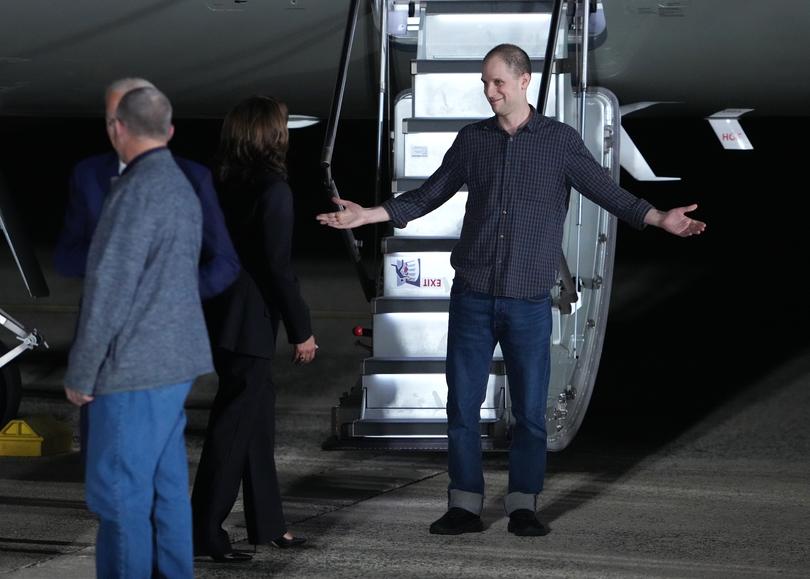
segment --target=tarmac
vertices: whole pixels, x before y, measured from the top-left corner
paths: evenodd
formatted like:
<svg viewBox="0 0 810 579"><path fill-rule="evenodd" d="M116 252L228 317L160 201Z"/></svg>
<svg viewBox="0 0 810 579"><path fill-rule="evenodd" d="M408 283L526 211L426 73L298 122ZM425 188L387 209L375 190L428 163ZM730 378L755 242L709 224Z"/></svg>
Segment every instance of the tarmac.
<svg viewBox="0 0 810 579"><path fill-rule="evenodd" d="M507 486L507 456L501 452L485 456L487 492L483 533L449 537L429 535L427 526L445 511L447 474L445 453L323 450L320 445L330 434L330 409L355 382L366 350L356 344L350 328L370 321L369 309L348 261L303 259L296 262L320 347L317 360L308 367L293 366L284 335L279 340L275 378L278 390L276 458L289 528L309 540L303 548L282 550L260 545L251 563L224 565L205 559L195 560L196 577L722 577L810 577L810 342L805 331L808 314L781 308L751 307L744 296L707 301L706 287L717 287L725 275L702 264L667 261L618 261L603 358L592 401L580 432L569 448L551 455L539 513L553 532L538 539L509 535L501 502ZM85 507L80 463L75 440L73 453L39 458L0 457L0 575L29 579L94 577L95 518ZM4 265L0 306L19 321L42 332L51 348L25 353L19 359L25 389L20 415L48 414L76 426L78 411L64 400L61 382L74 327L80 286L49 271L50 255L40 253L53 296L33 304L10 265ZM211 374L198 379L187 402L187 442L191 477L196 469L216 380ZM240 501L226 523L237 548L248 549Z"/></svg>

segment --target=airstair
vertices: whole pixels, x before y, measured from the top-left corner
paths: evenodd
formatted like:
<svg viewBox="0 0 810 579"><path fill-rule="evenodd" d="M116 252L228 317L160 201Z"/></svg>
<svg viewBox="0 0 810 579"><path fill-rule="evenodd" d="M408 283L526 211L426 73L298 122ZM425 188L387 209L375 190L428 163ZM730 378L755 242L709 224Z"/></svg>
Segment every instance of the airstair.
<svg viewBox="0 0 810 579"><path fill-rule="evenodd" d="M380 30L380 134L381 150L390 156L390 195L397 196L419 186L439 165L458 132L465 125L492 115L480 81L482 57L495 45L506 42L521 46L531 56L533 73L528 99L547 115L578 128L593 155L618 180L618 102L609 91L587 86L587 55L605 32L600 2L475 1L439 0L412 2L389 0L375 4ZM465 187L442 206L401 229L393 228L381 240L381 278L365 286L377 288L370 300L373 315L371 356L363 361L358 381L333 410L333 436L323 444L325 448L446 449L446 397L445 366L449 297L454 275L449 256L460 234L467 194ZM564 236L560 281L553 294L552 374L546 416L550 450L560 450L570 443L581 423L590 398L602 349L611 283L616 222L614 217L572 190ZM507 448L513 422L505 367L499 346L493 356L485 401L481 408L482 446L486 449ZM386 90L392 59L410 57L410 79L391 79L409 87L393 96ZM332 195L338 192L326 168Z"/></svg>

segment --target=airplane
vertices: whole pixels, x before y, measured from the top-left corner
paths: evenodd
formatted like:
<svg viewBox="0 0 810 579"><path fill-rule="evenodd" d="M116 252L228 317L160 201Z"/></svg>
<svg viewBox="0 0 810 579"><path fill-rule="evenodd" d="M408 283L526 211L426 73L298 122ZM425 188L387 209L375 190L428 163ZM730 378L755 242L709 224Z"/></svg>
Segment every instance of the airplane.
<svg viewBox="0 0 810 579"><path fill-rule="evenodd" d="M111 79L122 75L147 74L172 97L177 117L222 118L237 96L271 89L297 113L325 119L329 112L350 0L282 0L271 2L255 0L134 0L125 4L90 0L65 4L51 0L31 0L2 8L0 47L0 116L96 117L101 109L99 93ZM728 107L751 108L759 115L806 115L810 81L803 72L809 56L806 29L810 8L799 0L742 3L731 0L603 0L597 3L605 23L598 49L591 51L590 83L613 91L622 105L640 102L680 102L683 109L703 117ZM344 101L344 118L374 118L377 110L375 80L380 0L361 2ZM397 76L409 77L409 56L401 55ZM398 8L421 3L388 0ZM521 2L539 8L551 2Z"/></svg>
<svg viewBox="0 0 810 579"><path fill-rule="evenodd" d="M549 93L545 108L586 133L605 135L588 143L618 180L620 166L638 180L663 181L636 146L621 121L640 112L707 118L722 145L742 150L753 146L741 127L743 118L809 114L810 77L800 72L808 66L810 5L794 0L743 3L733 0L629 0L573 1L333 0L134 0L127 2L30 0L3 8L0 23L0 118L100 118L102 89L113 78L137 75L151 79L171 97L177 119L220 119L235 102L247 94L269 92L284 100L300 119L324 119L328 134L321 153L328 192L338 192L340 178L331 174L335 135L340 119L376 120L378 160L377 194L400 194L439 160L422 138L436 131L414 116L413 82L423 82L433 72L468 75L476 85L482 46L459 52L478 37L483 44L507 37L534 43L531 56L544 67L555 13L561 41L552 49L566 54L544 88L539 67L535 74L535 95ZM410 277L398 286L397 267L386 267L383 280L367 274L352 234L345 238L365 294L375 306L374 353L350 395L335 408L331 447L372 445L413 447L416 439L441 446L441 403L409 412L426 387L442 401L441 330L430 352L417 351L395 369L385 358L402 358L396 331L401 304L417 298L416 271L433 284L416 317L440 319L418 330L424 337L440 327L451 274L429 276L430 260L446 260L463 206L462 197L443 206L438 225L415 221L408 236L391 232L373 245L385 244L392 265L409 263ZM554 336L562 370L549 402L550 449L559 450L570 444L584 416L598 367L611 282L615 221L586 206L588 252L573 249L583 230L569 227L567 252L597 268L585 274L562 275ZM486 410L488 439L495 448L508 437L508 398L497 359ZM462 14L479 15L447 24L435 39L448 38L436 60L456 60L457 71L427 62L420 39L429 17ZM14 414L20 385L6 365L3 372L4 419ZM540 37L511 35L509 22L498 29L499 18L511 13L534 23ZM425 251L410 251L431 236L441 238ZM479 108L462 114L467 123L488 112ZM363 378L383 375L372 388L363 386ZM394 406L373 405L390 398ZM588 57L575 63L579 49ZM453 138L447 129L438 140ZM596 327L592 340L582 337ZM385 137L393 129L396 143ZM424 372L409 372L421 363ZM390 376L408 376L403 383Z"/></svg>

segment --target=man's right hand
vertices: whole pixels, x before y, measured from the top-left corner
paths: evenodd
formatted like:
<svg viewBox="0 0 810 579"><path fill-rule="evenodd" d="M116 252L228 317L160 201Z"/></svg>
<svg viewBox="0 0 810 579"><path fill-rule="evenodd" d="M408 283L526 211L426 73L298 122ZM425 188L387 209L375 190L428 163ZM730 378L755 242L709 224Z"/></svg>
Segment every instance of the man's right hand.
<svg viewBox="0 0 810 579"><path fill-rule="evenodd" d="M332 198L332 202L336 205L344 207L343 211L338 211L330 213L323 213L316 216L316 218L321 224L340 229L350 229L370 223L374 223L388 221L390 217L385 209L380 206L369 208L365 208L353 202L346 199L336 198Z"/></svg>
<svg viewBox="0 0 810 579"><path fill-rule="evenodd" d="M94 397L72 389L66 386L64 386L65 393L68 400L75 405L80 407L94 400Z"/></svg>

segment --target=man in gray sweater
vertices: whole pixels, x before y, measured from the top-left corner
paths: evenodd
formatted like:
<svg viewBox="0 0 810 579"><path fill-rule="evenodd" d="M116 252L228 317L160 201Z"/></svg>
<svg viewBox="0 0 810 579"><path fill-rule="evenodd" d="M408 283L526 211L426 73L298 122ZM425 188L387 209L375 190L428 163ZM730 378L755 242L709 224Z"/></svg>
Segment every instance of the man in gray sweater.
<svg viewBox="0 0 810 579"><path fill-rule="evenodd" d="M199 200L166 146L173 133L170 102L159 90L147 87L127 92L107 122L114 147L127 168L111 189L89 248L83 303L64 381L67 398L76 405L89 404L89 438L85 480L87 504L100 520L96 551L98 577L159 576L193 578L193 558L186 449L184 442L184 401L196 376L213 371L208 340L200 302L198 268L202 231L202 215Z"/></svg>

